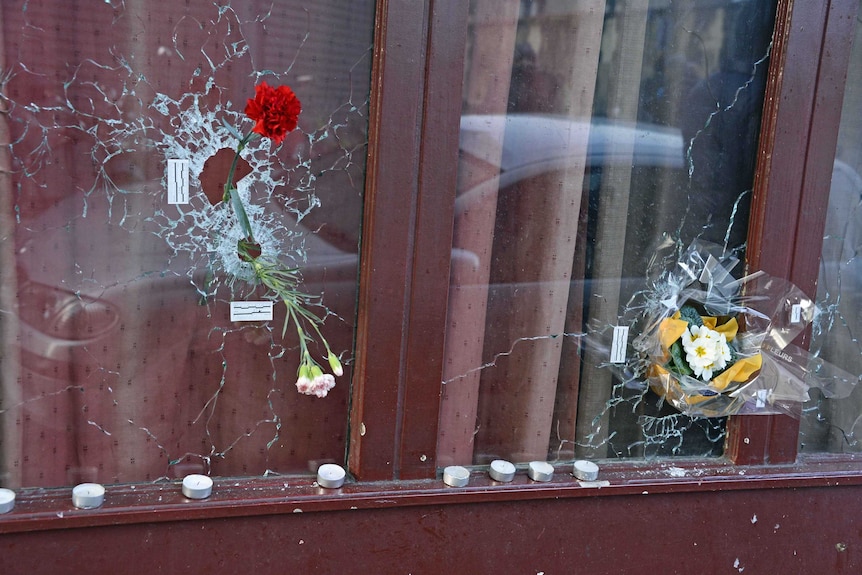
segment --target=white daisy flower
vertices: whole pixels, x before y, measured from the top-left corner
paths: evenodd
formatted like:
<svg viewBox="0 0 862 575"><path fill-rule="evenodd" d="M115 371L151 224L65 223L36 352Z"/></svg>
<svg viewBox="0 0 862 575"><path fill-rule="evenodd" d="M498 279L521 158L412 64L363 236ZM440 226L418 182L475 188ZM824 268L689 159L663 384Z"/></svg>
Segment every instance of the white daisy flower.
<svg viewBox="0 0 862 575"><path fill-rule="evenodd" d="M711 381L713 372L723 369L731 359L730 350L725 337L720 333L705 326L690 325L688 329L681 336L683 348L686 353L686 361L696 376L706 381Z"/></svg>

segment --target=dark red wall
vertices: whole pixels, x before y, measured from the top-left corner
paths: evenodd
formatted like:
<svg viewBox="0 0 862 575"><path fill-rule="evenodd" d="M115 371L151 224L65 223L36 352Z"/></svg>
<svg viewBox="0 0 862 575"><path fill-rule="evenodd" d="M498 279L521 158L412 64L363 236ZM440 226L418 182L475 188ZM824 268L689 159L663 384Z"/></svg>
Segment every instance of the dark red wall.
<svg viewBox="0 0 862 575"><path fill-rule="evenodd" d="M453 574L662 573L708 574L713 573L862 573L862 492L857 485L733 491L634 495L407 507L369 510L295 513L282 515L87 528L3 535L0 539L0 573L343 573L394 574L449 573Z"/></svg>

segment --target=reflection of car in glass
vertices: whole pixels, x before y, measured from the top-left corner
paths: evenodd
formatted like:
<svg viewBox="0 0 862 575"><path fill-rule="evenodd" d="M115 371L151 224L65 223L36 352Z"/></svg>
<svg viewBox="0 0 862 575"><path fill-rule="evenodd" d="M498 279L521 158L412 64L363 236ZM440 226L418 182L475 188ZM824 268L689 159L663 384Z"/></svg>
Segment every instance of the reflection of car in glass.
<svg viewBox="0 0 862 575"><path fill-rule="evenodd" d="M817 299L823 311L815 322L810 350L822 358L854 374L862 374L862 356L858 337L862 326L862 260L859 256L859 247L862 243L862 178L849 164L837 159L833 168L827 208ZM813 452L827 451L862 452L862 386L858 385L849 398L835 401L820 400L813 402L802 424L803 433L802 449Z"/></svg>
<svg viewBox="0 0 862 575"><path fill-rule="evenodd" d="M530 115L467 115L462 117L460 131L460 154L486 159L490 151L500 150L499 168L500 172L500 188L537 174L568 169L572 163L584 157L587 168L598 168L623 161L634 167L646 166L681 169L683 165L683 144L680 130L670 127L620 122L599 118L591 120L571 120L554 116ZM498 140L502 136L502 149Z"/></svg>
<svg viewBox="0 0 862 575"><path fill-rule="evenodd" d="M500 175L492 182L504 191L532 177L567 170L578 157L585 158L587 175L615 162L630 162L634 169L648 167L680 170L683 164L682 141L678 130L654 125L642 126L595 119L590 123L551 116L531 115L486 116L470 115L462 117L460 146L462 163L471 157L487 160L489 153L499 149L499 158L487 173ZM112 294L154 281L162 285L173 276L182 292L192 289L182 269L166 274L161 272L167 260L165 250L158 250L159 240L151 238L141 244L151 248L133 258L143 274L140 278L129 277L127 284L122 281L122 264L117 266L120 285L106 287L93 282L92 290L86 291L87 281L77 290L53 290L45 284L65 284L69 281L55 275L53 268L32 257L21 259L21 297L25 304L20 317L34 341L33 348L47 350L91 343L117 327L125 314L112 303ZM302 266L309 293L332 290L331 283L353 283L357 256L327 243L325 233L315 234L298 226L298 231L305 232L305 249L309 261ZM52 231L41 237L40 242L65 241L68 237L62 223L75 216L80 206L71 201L53 203L39 218ZM122 241L104 241L94 249L82 251L74 256L78 268L96 267L94 260L129 260ZM487 181L457 191L456 216L479 198ZM96 207L90 217L96 227L100 212ZM503 135L502 148L497 140ZM582 144L588 140L586 153Z"/></svg>
<svg viewBox="0 0 862 575"><path fill-rule="evenodd" d="M508 234L512 239L531 232L528 223L550 193L565 193L582 200L580 221L566 224L585 244L585 267L571 278L589 277L599 209L602 204L601 188L629 186L628 204L622 208L620 234L637 233L637 240L627 242L625 271L639 278L643 277L645 252L654 245L661 234L662 204L674 205L671 199L685 193L685 179L683 141L679 130L671 127L613 121L608 119L576 120L544 115L510 115L506 116L469 115L462 117L460 147L462 169L456 205L456 220L490 196L496 203L496 241L503 242ZM467 172L485 175L478 181L472 180L463 173ZM622 173L628 181L614 182Z"/></svg>
<svg viewBox="0 0 862 575"><path fill-rule="evenodd" d="M16 407L0 414L1 422L20 422L7 443L11 455L18 448L40 462L40 467L21 466L20 484L31 486L74 484L83 481L116 482L139 481L174 472L169 462L185 465L183 473L212 470L216 475L263 474L268 468L284 472L308 471L308 461L326 459L343 452L346 433L344 424L319 437L306 436L313 423L328 418L345 422L349 389L345 376L326 402L298 395L293 388L297 366L294 330L280 338L284 306L275 306L276 319L270 332L260 323L232 323L229 319L230 290L223 283L216 296L202 302L200 290L206 283L208 254L191 254L173 248L147 216L160 197L145 190L159 190L158 177L128 182L124 196L112 198L95 193L83 203L79 194L69 194L22 215L17 240L18 342L20 386L3 381L3 404ZM327 339L335 350L350 350L356 286L356 254L339 249L308 232L303 245L311 260L302 267L308 294L323 294L323 303L334 315L327 320ZM177 221L177 208L163 204L155 208ZM236 292L237 299L260 299L263 293ZM202 226L195 232L202 235L215 232ZM119 224L126 215L132 224Z"/></svg>
<svg viewBox="0 0 862 575"><path fill-rule="evenodd" d="M581 362L572 355L588 347L587 363L608 361L607 324L631 293L643 286L645 262L637 257L654 241L655 212L663 193L678 191L683 169L683 142L678 129L598 119L572 119L542 115L464 116L461 125L461 168L456 210L455 246L462 251L457 259L453 253L452 270L458 286L451 291L452 342L477 342L471 351L454 350L456 357L467 356L451 374L455 377L476 365L488 366L470 383L476 390L451 392L478 398L474 461L482 463L498 457L535 457L548 447L544 436L549 432L573 440L574 430L567 430L564 421L574 421ZM592 331L588 339L558 337L564 333L583 333L587 322L601 331ZM513 427L524 430L517 454L511 451ZM590 388L607 389L599 377L590 375ZM550 400L573 417L555 415ZM592 265L594 252L601 253L600 265Z"/></svg>

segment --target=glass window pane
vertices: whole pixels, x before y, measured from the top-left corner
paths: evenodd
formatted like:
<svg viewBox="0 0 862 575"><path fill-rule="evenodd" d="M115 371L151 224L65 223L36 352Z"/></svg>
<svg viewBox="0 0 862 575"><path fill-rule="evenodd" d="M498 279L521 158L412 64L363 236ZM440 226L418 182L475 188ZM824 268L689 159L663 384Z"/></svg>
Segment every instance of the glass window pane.
<svg viewBox="0 0 862 575"><path fill-rule="evenodd" d="M352 348L374 12L372 1L268 2L11 0L2 4L0 140L3 144L0 211L0 484L11 486L61 486L86 481L117 483L180 477L191 472L228 476L307 472L323 461L342 461L345 454L349 373L341 377L325 399L299 394L295 385L305 336L309 353L330 373L324 338L349 369ZM302 104L297 128L290 132L290 114L274 115L246 145L235 168L235 189L224 195L239 136L249 133L262 112L246 106L262 83L290 86ZM258 306L263 316L231 316L231 302L264 302L290 287L294 268L301 280L297 288L309 296L305 308L323 321L320 335L308 321L296 330L297 311L280 304ZM261 101L264 110L283 110L289 98L283 90Z"/></svg>
<svg viewBox="0 0 862 575"><path fill-rule="evenodd" d="M519 461L589 457L636 457L660 455L721 455L725 419L685 418L642 386L623 385L606 366L609 350L597 345L630 309L630 300L663 263L658 254L679 253L696 238L717 243L742 258L775 3L748 1L508 1L472 0L464 80L459 172L439 452L439 463L486 463L496 457Z"/></svg>
<svg viewBox="0 0 862 575"><path fill-rule="evenodd" d="M862 299L862 262L859 252L862 241L862 149L862 120L858 111L862 108L862 25L857 17L856 29L843 102L835 161L833 167L823 242L821 265L818 283L817 302L820 313L812 331L811 352L854 375L862 374L862 348L860 342ZM800 430L800 452L859 452L862 447L862 387L858 385L847 398L827 398L818 390L810 390L811 400L803 405L803 418Z"/></svg>

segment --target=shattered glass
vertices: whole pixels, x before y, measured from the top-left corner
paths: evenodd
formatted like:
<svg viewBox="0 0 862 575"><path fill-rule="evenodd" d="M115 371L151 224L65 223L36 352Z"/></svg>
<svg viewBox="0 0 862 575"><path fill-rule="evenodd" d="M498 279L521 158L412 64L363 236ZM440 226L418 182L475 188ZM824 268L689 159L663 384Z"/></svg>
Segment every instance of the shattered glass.
<svg viewBox="0 0 862 575"><path fill-rule="evenodd" d="M370 0L203 2L11 0L3 2L0 67L0 287L0 484L12 487L153 481L197 472L224 476L307 473L325 461L344 461L356 291L357 259L364 178L374 5ZM219 198L237 142L235 131L247 133L253 125L243 111L259 82L290 85L303 103L298 127L277 147L266 137L254 141L242 154L237 185L261 251L298 270L313 312L324 321L320 331L345 365L345 373L325 400L297 394L298 339L292 327L283 338L284 306L275 305L273 321L230 321L230 303L268 299L236 247L244 235L232 210ZM180 203L168 202L173 178L171 165L177 168ZM326 351L311 347L324 367Z"/></svg>
<svg viewBox="0 0 862 575"><path fill-rule="evenodd" d="M818 315L812 329L811 351L820 357L858 376L862 373L862 345L859 340L862 327L862 280L862 258L860 254L862 223L862 123L858 110L862 109L862 2L860 2L842 109L837 146L828 200L817 295ZM803 415L800 427L799 450L803 453L831 452L836 453L859 453L862 449L862 388L858 385L849 398L836 400L815 392L802 407Z"/></svg>
<svg viewBox="0 0 862 575"><path fill-rule="evenodd" d="M631 341L643 327L636 319L644 297L659 297L662 274L696 238L714 243L743 259L760 121L776 6L775 2L667 0L565 2L550 0L471 1L462 107L459 169L438 464L486 464L497 457L514 461L692 456L714 457L723 455L726 419L684 416L650 390L633 374L610 369L611 355L631 353Z"/></svg>

